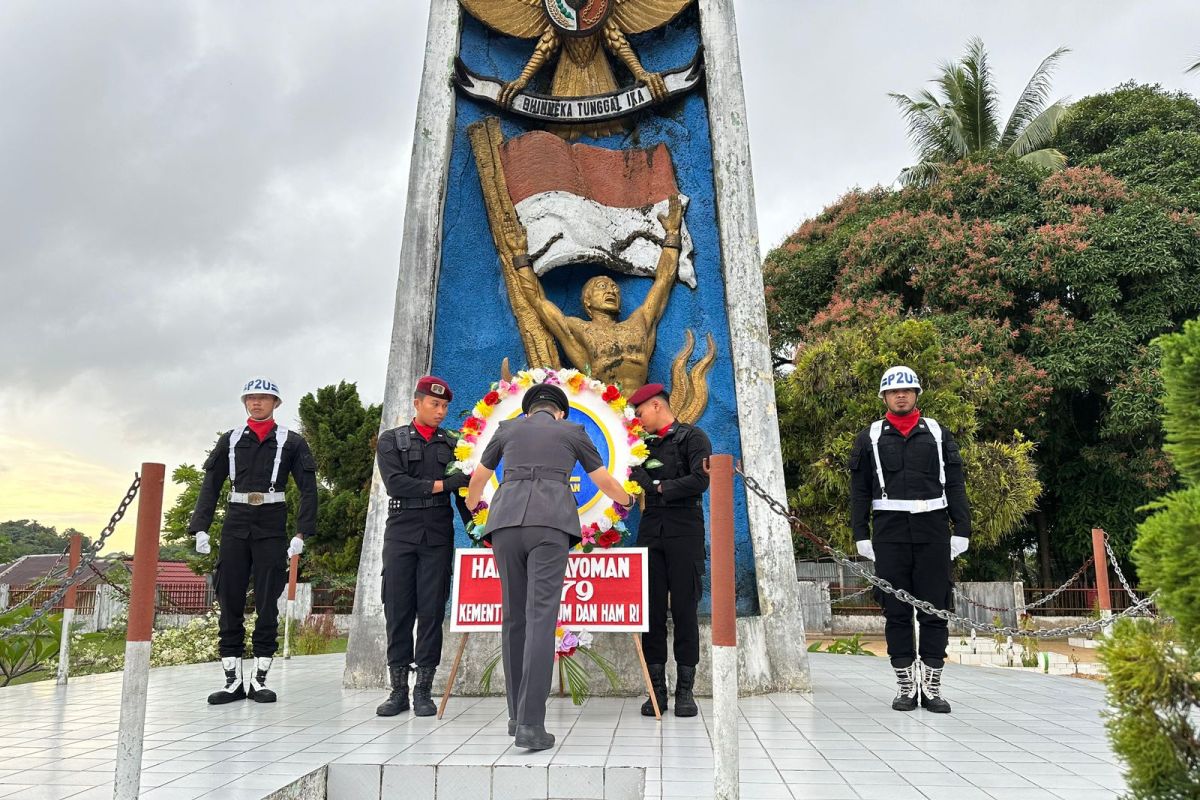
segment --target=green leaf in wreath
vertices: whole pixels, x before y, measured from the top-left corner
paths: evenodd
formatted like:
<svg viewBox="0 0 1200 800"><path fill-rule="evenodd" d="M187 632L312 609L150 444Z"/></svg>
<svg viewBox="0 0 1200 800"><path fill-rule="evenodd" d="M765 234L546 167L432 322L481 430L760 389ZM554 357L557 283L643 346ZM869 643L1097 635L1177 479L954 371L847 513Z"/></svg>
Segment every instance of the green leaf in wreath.
<svg viewBox="0 0 1200 800"><path fill-rule="evenodd" d="M660 468L664 465L660 460L651 458L645 461L641 466L647 470Z"/></svg>

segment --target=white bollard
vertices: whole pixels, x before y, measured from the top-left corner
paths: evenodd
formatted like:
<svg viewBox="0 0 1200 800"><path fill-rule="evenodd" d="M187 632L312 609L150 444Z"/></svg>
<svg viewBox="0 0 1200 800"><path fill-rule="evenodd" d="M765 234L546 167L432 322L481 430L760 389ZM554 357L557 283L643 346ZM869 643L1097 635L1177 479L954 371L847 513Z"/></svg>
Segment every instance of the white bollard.
<svg viewBox="0 0 1200 800"><path fill-rule="evenodd" d="M75 612L73 608L66 608L63 613L56 681L56 685L64 685L68 682L69 668L70 642L73 619Z"/></svg>
<svg viewBox="0 0 1200 800"><path fill-rule="evenodd" d="M284 632L284 644L283 659L290 659L290 635L291 621L294 614L295 604L294 598L287 601L287 608L285 617Z"/></svg>
<svg viewBox="0 0 1200 800"><path fill-rule="evenodd" d="M720 800L739 800L738 686L737 646L720 646L714 645L712 649L712 672L714 727L713 732L714 770L714 797Z"/></svg>
<svg viewBox="0 0 1200 800"><path fill-rule="evenodd" d="M121 701L114 789L114 800L137 800L140 792L140 782L151 648L151 641L128 641L126 645Z"/></svg>

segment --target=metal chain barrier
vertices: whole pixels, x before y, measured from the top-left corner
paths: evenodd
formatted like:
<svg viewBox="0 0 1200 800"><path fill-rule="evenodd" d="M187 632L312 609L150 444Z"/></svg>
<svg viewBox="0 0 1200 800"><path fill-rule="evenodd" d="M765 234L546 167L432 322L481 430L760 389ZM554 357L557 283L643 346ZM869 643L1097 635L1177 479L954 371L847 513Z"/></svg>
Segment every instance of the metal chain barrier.
<svg viewBox="0 0 1200 800"><path fill-rule="evenodd" d="M1112 568L1130 599L1135 603L1140 602L1140 598L1135 592L1121 569L1119 561L1112 548L1109 537L1107 532L1104 532L1103 541Z"/></svg>
<svg viewBox="0 0 1200 800"><path fill-rule="evenodd" d="M1113 624L1117 619L1139 615L1151 606L1154 595L1145 598L1119 613L1108 617L1069 627L1056 629L1024 629L978 622L937 607L916 597L905 590L896 588L888 581L863 569L846 554L812 531L783 504L770 495L755 478L744 473L739 465L735 465L735 472L742 477L746 488L764 502L775 513L795 524L802 534L837 562L885 593L896 598L922 612L959 625L987 633L1014 637L1029 636L1036 638L1059 638L1094 633Z"/></svg>
<svg viewBox="0 0 1200 800"><path fill-rule="evenodd" d="M830 599L828 603L821 601L812 602L801 604L807 606L823 606L827 605L831 606L850 601L858 598L873 590L873 586L867 586L861 590L848 595L843 596L836 599Z"/></svg>
<svg viewBox="0 0 1200 800"><path fill-rule="evenodd" d="M65 578L55 590L32 615L19 623L6 629L0 630L0 638L5 638L23 633L59 604L71 586L77 582L85 569L89 568L97 553L112 534L128 508L136 498L141 481L140 475L136 474L127 492L98 538L91 546L82 552L80 563L74 571Z"/></svg>
<svg viewBox="0 0 1200 800"><path fill-rule="evenodd" d="M1032 603L1024 604L1018 608L1005 608L990 606L974 600L961 592L957 588L954 590L956 595L972 606L996 613L1005 613L1009 611L1016 611L1020 614L1026 614L1028 610L1042 606L1048 603L1080 579L1094 562L1094 557L1089 556L1077 571L1064 583L1042 598Z"/></svg>

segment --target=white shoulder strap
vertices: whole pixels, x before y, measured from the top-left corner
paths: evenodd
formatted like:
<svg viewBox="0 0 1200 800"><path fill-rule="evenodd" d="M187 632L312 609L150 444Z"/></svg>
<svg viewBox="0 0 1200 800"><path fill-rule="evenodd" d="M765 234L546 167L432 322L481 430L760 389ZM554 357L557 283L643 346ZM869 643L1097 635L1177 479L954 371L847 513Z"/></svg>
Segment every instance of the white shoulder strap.
<svg viewBox="0 0 1200 800"><path fill-rule="evenodd" d="M269 492L275 492L281 461L283 451L288 435L287 429L277 424L275 432L276 442L277 446L272 471L269 488Z"/></svg>
<svg viewBox="0 0 1200 800"><path fill-rule="evenodd" d="M939 423L931 417L924 417L925 421L935 439L937 447L939 460L939 481L944 489L946 483L943 438L943 432Z"/></svg>
<svg viewBox="0 0 1200 800"><path fill-rule="evenodd" d="M876 473L878 481L880 486L882 499L887 499L887 495L884 478L884 474L882 469L878 445L882 432L883 424L883 420L877 420L870 425L869 433L873 454Z"/></svg>
<svg viewBox="0 0 1200 800"><path fill-rule="evenodd" d="M270 483L269 491L274 492L281 463L282 454L288 435L287 429L278 425L275 430L276 450ZM234 485L236 474L235 447L242 435L246 426L230 430L229 451L228 455L229 465L229 477L232 491L236 490Z"/></svg>
<svg viewBox="0 0 1200 800"><path fill-rule="evenodd" d="M235 453L235 447L245 428L245 424L242 427L231 429L228 447L229 477L231 491L235 491L236 470Z"/></svg>

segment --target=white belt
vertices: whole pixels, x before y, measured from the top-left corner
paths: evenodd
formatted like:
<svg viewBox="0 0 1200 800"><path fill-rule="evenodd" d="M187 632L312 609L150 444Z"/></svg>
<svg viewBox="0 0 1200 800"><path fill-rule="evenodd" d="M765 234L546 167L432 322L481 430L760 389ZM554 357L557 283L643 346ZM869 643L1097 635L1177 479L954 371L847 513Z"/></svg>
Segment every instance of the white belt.
<svg viewBox="0 0 1200 800"><path fill-rule="evenodd" d="M235 503L242 503L254 506L269 504L282 503L286 501L286 496L284 492L241 492L231 491L229 495L229 501Z"/></svg>
<svg viewBox="0 0 1200 800"><path fill-rule="evenodd" d="M872 500L872 509L878 511L903 511L911 513L923 513L947 508L949 503L944 493L941 497L927 500L881 499Z"/></svg>

